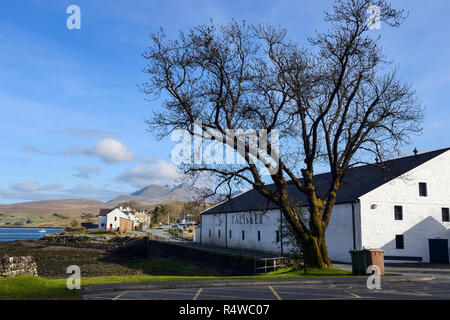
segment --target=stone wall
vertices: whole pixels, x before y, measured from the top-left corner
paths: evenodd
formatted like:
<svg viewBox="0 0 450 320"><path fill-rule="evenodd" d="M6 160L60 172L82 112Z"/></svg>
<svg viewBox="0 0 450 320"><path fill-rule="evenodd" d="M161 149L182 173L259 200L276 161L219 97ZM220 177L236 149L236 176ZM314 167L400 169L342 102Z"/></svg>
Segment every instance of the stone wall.
<svg viewBox="0 0 450 320"><path fill-rule="evenodd" d="M12 277L20 275L33 275L38 276L37 270L37 266L32 256L24 256L10 257L6 255L0 260L0 277Z"/></svg>

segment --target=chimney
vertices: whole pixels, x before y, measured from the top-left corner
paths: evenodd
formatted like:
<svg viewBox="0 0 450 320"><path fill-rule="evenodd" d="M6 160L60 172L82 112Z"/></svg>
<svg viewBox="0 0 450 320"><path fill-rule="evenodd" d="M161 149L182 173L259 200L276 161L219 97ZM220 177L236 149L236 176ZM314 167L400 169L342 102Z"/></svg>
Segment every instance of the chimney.
<svg viewBox="0 0 450 320"><path fill-rule="evenodd" d="M415 149L414 147L413 153L414 151L414 155L416 155L417 156L419 152L416 147Z"/></svg>

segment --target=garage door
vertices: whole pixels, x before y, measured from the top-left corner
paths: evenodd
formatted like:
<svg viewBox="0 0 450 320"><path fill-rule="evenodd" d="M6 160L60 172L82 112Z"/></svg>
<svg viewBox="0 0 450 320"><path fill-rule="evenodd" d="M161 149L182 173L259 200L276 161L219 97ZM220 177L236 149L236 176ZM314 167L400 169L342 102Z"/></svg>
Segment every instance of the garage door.
<svg viewBox="0 0 450 320"><path fill-rule="evenodd" d="M429 239L430 263L449 263L449 255L448 240L446 239Z"/></svg>

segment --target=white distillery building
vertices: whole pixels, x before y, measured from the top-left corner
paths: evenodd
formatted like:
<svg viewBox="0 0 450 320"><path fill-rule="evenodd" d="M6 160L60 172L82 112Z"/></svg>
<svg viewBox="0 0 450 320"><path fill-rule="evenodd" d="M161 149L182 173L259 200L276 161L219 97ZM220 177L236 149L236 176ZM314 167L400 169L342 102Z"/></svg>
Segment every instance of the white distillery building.
<svg viewBox="0 0 450 320"><path fill-rule="evenodd" d="M118 230L120 227L120 220L122 219L131 221L134 227L137 221L136 215L129 208L125 208L119 207L121 208L109 209L100 209L98 220L98 228L102 229L113 230Z"/></svg>
<svg viewBox="0 0 450 320"><path fill-rule="evenodd" d="M348 250L364 248L380 248L385 251L385 256L404 257L421 257L423 262L449 262L449 254L450 224L449 219L450 197L450 148L378 163L349 169L339 193L326 234L327 246L331 260L337 262L351 262L351 257ZM225 202L219 204L201 213L201 225L196 235L196 241L206 244L234 248L273 252L283 255L288 251L286 247L281 226L281 212L275 205L264 198L255 190L250 190ZM331 176L326 173L314 176L316 187L320 195L324 191ZM298 203L306 203L306 198L291 184L289 188L291 197Z"/></svg>

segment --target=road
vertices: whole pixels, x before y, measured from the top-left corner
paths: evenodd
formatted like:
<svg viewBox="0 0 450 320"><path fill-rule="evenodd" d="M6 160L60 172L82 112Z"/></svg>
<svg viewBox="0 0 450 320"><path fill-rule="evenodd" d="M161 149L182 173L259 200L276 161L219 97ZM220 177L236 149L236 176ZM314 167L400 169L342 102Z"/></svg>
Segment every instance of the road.
<svg viewBox="0 0 450 320"><path fill-rule="evenodd" d="M367 289L366 285L361 283L341 284L320 284L257 286L206 288L172 289L168 290L134 291L118 291L103 293L96 293L85 295L83 299L94 300L299 300L337 300L341 299L370 300L376 299L389 300L426 300L431 299L446 300L450 300L450 282L446 281L435 281L417 282L381 283L381 289L377 290L371 290Z"/></svg>

